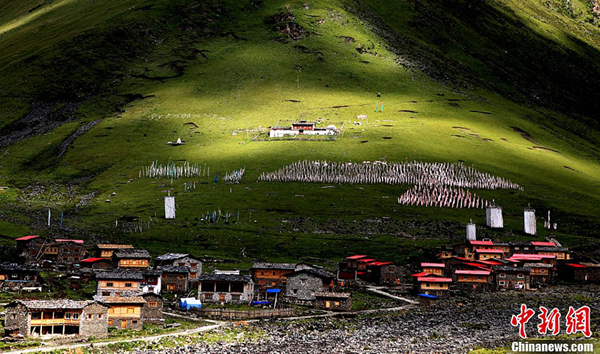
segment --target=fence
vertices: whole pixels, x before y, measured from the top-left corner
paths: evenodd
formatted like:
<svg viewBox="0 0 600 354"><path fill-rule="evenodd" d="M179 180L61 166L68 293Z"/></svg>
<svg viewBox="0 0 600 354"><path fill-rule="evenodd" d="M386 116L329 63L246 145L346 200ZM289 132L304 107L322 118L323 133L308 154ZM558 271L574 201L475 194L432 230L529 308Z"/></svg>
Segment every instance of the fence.
<svg viewBox="0 0 600 354"><path fill-rule="evenodd" d="M292 316L295 312L293 308L275 309L249 310L248 311L216 308L192 308L191 311L200 316L223 319L247 319L262 318L277 317Z"/></svg>

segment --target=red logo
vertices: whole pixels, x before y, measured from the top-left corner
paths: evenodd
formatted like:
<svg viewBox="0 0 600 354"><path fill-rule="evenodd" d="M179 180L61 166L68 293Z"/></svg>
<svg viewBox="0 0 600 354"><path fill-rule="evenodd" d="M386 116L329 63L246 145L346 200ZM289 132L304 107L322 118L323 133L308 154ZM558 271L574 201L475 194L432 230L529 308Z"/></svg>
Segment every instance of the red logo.
<svg viewBox="0 0 600 354"><path fill-rule="evenodd" d="M580 332L587 337L591 337L590 322L590 309L587 305L576 310L571 306L566 317L566 334L573 334ZM546 307L540 306L540 313L537 317L541 320L537 327L539 334L547 334L556 335L560 333L561 324L560 320L562 316L559 310L555 308L549 311ZM519 336L524 339L527 338L526 327L527 322L534 316L535 311L522 304L519 314L511 316L511 325L519 328Z"/></svg>

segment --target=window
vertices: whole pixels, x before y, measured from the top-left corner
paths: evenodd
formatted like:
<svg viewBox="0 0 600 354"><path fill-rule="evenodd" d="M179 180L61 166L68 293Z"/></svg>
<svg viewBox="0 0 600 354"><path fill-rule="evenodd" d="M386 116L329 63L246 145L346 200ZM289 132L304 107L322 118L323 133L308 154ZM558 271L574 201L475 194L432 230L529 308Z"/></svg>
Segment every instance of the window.
<svg viewBox="0 0 600 354"><path fill-rule="evenodd" d="M499 276L501 278L505 278L506 276L506 274L504 273L500 273Z"/></svg>
<svg viewBox="0 0 600 354"><path fill-rule="evenodd" d="M98 319L102 319L103 318L103 314L99 313L101 314L98 314L97 318L98 316Z"/></svg>
<svg viewBox="0 0 600 354"><path fill-rule="evenodd" d="M132 283L125 283L125 287L132 287Z"/></svg>
<svg viewBox="0 0 600 354"><path fill-rule="evenodd" d="M112 287L115 285L111 282L107 282L106 285L108 287Z"/></svg>
<svg viewBox="0 0 600 354"><path fill-rule="evenodd" d="M31 314L31 319L39 319L41 318L41 314L39 312L35 312ZM16 314L13 314L13 318L16 318Z"/></svg>
<svg viewBox="0 0 600 354"><path fill-rule="evenodd" d="M196 278L196 273L191 273L189 274L190 278Z"/></svg>
<svg viewBox="0 0 600 354"><path fill-rule="evenodd" d="M276 272L272 272L272 275L276 275Z"/></svg>
<svg viewBox="0 0 600 354"><path fill-rule="evenodd" d="M520 279L524 278L524 275L522 274L517 274L517 278L521 278Z"/></svg>
<svg viewBox="0 0 600 354"><path fill-rule="evenodd" d="M505 285L505 281L501 280L503 281L499 281L499 285L503 285L501 286Z"/></svg>
<svg viewBox="0 0 600 354"><path fill-rule="evenodd" d="M158 307L158 303L156 302L148 302L148 306L154 308Z"/></svg>
<svg viewBox="0 0 600 354"><path fill-rule="evenodd" d="M467 280L469 278L465 275L462 276L463 280Z"/></svg>
<svg viewBox="0 0 600 354"><path fill-rule="evenodd" d="M127 310L127 314L133 314L134 312L134 308L132 307L128 307Z"/></svg>
<svg viewBox="0 0 600 354"><path fill-rule="evenodd" d="M88 319L93 319L93 314L88 314Z"/></svg>
<svg viewBox="0 0 600 354"><path fill-rule="evenodd" d="M477 280L482 280L482 278L483 277L479 276L478 275Z"/></svg>
<svg viewBox="0 0 600 354"><path fill-rule="evenodd" d="M138 323L138 321L136 320L132 320L132 325L137 325Z"/></svg>
<svg viewBox="0 0 600 354"><path fill-rule="evenodd" d="M65 315L65 319L71 319L72 315L71 313L66 313Z"/></svg>
<svg viewBox="0 0 600 354"><path fill-rule="evenodd" d="M179 267L184 267L185 265L185 263L178 263Z"/></svg>
<svg viewBox="0 0 600 354"><path fill-rule="evenodd" d="M338 301L336 301L334 302L335 306L339 306L340 304L340 302Z"/></svg>
<svg viewBox="0 0 600 354"><path fill-rule="evenodd" d="M260 275L264 275L264 271L259 272L262 274Z"/></svg>
<svg viewBox="0 0 600 354"><path fill-rule="evenodd" d="M192 269L196 269L197 267L197 263L191 263L191 267Z"/></svg>
<svg viewBox="0 0 600 354"><path fill-rule="evenodd" d="M297 289L293 289L292 292L293 295L297 295L297 291L299 291Z"/></svg>
<svg viewBox="0 0 600 354"><path fill-rule="evenodd" d="M79 314L77 313L73 313L72 318L75 320L79 319Z"/></svg>

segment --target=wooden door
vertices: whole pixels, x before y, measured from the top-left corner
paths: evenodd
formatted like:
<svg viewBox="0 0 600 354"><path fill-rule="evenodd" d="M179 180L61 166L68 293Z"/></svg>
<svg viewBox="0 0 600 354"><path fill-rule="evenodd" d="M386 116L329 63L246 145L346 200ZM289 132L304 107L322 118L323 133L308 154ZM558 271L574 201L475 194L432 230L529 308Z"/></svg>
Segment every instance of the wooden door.
<svg viewBox="0 0 600 354"><path fill-rule="evenodd" d="M220 293L219 296L219 301L221 302L225 302L225 295L224 293Z"/></svg>
<svg viewBox="0 0 600 354"><path fill-rule="evenodd" d="M121 329L126 329L127 327L127 320L121 320Z"/></svg>

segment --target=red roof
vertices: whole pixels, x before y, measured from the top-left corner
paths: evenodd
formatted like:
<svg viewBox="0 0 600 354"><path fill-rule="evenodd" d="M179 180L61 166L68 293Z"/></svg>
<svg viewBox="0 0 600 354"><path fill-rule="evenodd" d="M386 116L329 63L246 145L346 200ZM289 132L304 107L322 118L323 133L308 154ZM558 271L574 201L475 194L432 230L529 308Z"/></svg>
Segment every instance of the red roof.
<svg viewBox="0 0 600 354"><path fill-rule="evenodd" d="M550 242L544 241L545 242L539 241L531 241L531 244L535 246L547 246L556 247L556 244L554 242Z"/></svg>
<svg viewBox="0 0 600 354"><path fill-rule="evenodd" d="M358 259L357 262L363 262L361 263L368 262L373 262L377 260L375 259L365 258L367 259Z"/></svg>
<svg viewBox="0 0 600 354"><path fill-rule="evenodd" d="M491 246L495 244L491 241L482 241L472 240L468 242L472 245L487 245Z"/></svg>
<svg viewBox="0 0 600 354"><path fill-rule="evenodd" d="M503 253L505 252L501 250L487 249L476 249L475 252L478 253Z"/></svg>
<svg viewBox="0 0 600 354"><path fill-rule="evenodd" d="M482 263L488 265L502 265L502 263L494 261L486 260L480 260L476 262Z"/></svg>
<svg viewBox="0 0 600 354"><path fill-rule="evenodd" d="M554 255L534 254L513 254L511 258L518 260L523 259L527 260L528 259L538 259L536 260L545 259L553 259L557 257Z"/></svg>
<svg viewBox="0 0 600 354"><path fill-rule="evenodd" d="M393 262L386 262L379 261L371 263L371 265L379 266L390 265L388 264L393 264Z"/></svg>
<svg viewBox="0 0 600 354"><path fill-rule="evenodd" d="M356 255L352 256L346 257L347 260L353 260L363 258L367 256L365 255Z"/></svg>
<svg viewBox="0 0 600 354"><path fill-rule="evenodd" d="M422 262L421 265L421 267L438 268L445 268L445 264L443 263L432 263Z"/></svg>
<svg viewBox="0 0 600 354"><path fill-rule="evenodd" d="M24 241L34 239L40 237L39 235L31 235L22 237L16 239L16 241Z"/></svg>
<svg viewBox="0 0 600 354"><path fill-rule="evenodd" d="M477 275L490 275L491 271L487 270L456 270L455 273L458 274Z"/></svg>
<svg viewBox="0 0 600 354"><path fill-rule="evenodd" d="M364 275L367 273L365 272L357 272L357 275Z"/></svg>
<svg viewBox="0 0 600 354"><path fill-rule="evenodd" d="M414 276L418 277L425 277L431 275L431 273L425 272L418 272L420 273L416 273L411 276L416 277Z"/></svg>
<svg viewBox="0 0 600 354"><path fill-rule="evenodd" d="M110 260L107 258L90 258L82 260L79 262L86 263L91 263L103 260Z"/></svg>
<svg viewBox="0 0 600 354"><path fill-rule="evenodd" d="M56 242L72 242L80 244L83 244L84 242L83 240L67 239L55 239Z"/></svg>
<svg viewBox="0 0 600 354"><path fill-rule="evenodd" d="M566 263L567 267L568 266L579 268L583 268L587 267L585 265L570 263Z"/></svg>
<svg viewBox="0 0 600 354"><path fill-rule="evenodd" d="M484 265L477 263L467 262L463 264L467 265L480 268L486 268L486 269L488 268Z"/></svg>
<svg viewBox="0 0 600 354"><path fill-rule="evenodd" d="M419 277L417 280L420 282L431 282L448 283L452 282L452 278L434 277Z"/></svg>

